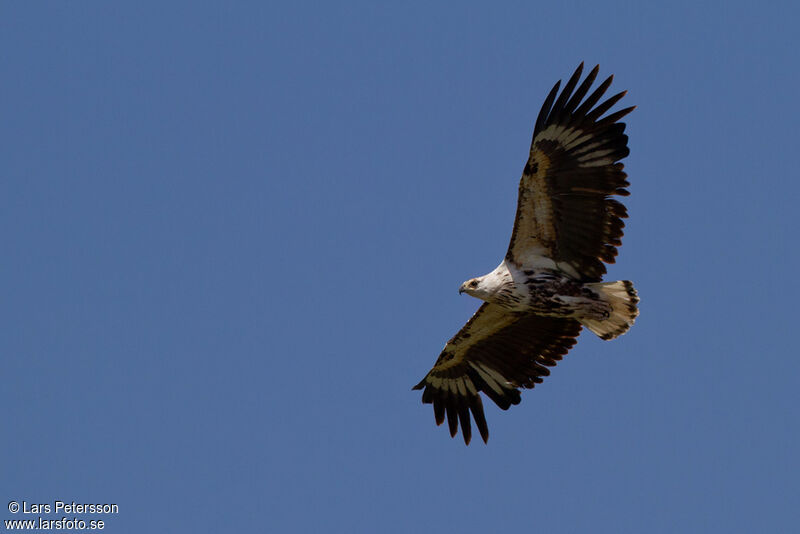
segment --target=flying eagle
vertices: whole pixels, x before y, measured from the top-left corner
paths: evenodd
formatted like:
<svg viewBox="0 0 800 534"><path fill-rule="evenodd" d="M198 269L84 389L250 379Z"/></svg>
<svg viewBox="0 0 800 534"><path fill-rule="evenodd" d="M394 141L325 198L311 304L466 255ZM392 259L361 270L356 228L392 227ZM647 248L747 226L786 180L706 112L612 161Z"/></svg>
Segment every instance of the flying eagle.
<svg viewBox="0 0 800 534"><path fill-rule="evenodd" d="M614 78L610 76L586 97L600 69L596 65L578 87L583 68L582 62L559 94L560 80L550 91L536 120L530 154L520 181L516 217L508 251L499 266L490 273L464 282L458 291L485 301L470 320L445 346L431 371L413 389L424 389L421 402L433 405L437 426L447 419L451 436L455 437L460 423L465 444L471 440L470 411L485 443L488 439L488 428L481 400L480 391L504 410L520 402L520 388L533 388L572 347L583 325L605 341L626 333L638 315L638 296L630 281L602 282L606 263L613 263L622 239L626 208L612 195L628 196L626 174L620 161L629 154L624 123L617 122L636 107L629 107L601 117L626 94L619 93L598 104Z"/></svg>

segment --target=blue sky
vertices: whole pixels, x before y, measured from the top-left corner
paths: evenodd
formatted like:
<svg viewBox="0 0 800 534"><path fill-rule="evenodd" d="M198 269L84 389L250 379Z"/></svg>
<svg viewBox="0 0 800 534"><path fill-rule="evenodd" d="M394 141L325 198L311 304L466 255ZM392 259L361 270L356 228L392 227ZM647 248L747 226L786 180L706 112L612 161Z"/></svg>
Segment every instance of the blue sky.
<svg viewBox="0 0 800 534"><path fill-rule="evenodd" d="M800 362L795 339L797 250L797 63L796 5L607 2L405 3L15 2L0 6L0 235L4 252L0 267L3 434L0 494L6 501L118 503L120 514L103 517L108 532L435 532L788 532L797 526ZM633 279L642 297L640 318L630 334L608 343L586 334L546 381L507 413L487 404L490 444L452 440L411 388L428 370L445 342L479 306L477 300L456 294L461 281L492 270L505 253L535 116L554 81L567 78L581 60L616 76L613 88L630 91L623 104L640 106L627 120L631 154L625 163L632 184L625 240L608 279ZM1 519L25 519L36 514L10 514L3 503Z"/></svg>

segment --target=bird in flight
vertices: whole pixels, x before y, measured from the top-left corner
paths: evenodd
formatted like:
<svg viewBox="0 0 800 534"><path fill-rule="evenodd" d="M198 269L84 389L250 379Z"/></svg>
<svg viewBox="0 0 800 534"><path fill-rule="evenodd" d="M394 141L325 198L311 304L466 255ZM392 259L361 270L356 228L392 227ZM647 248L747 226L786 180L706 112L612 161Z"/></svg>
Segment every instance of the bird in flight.
<svg viewBox="0 0 800 534"><path fill-rule="evenodd" d="M504 410L521 402L520 388L533 388L572 347L583 326L606 341L628 332L637 316L639 299L631 281L602 282L606 263L614 263L623 232L626 207L612 196L627 196L629 183L620 161L629 154L624 123L618 122L636 106L603 115L626 94L622 91L599 103L614 79L611 75L589 94L600 68L596 65L578 86L583 69L582 62L559 94L560 80L549 93L536 120L530 154L520 181L516 216L508 251L499 266L488 274L465 281L458 291L485 301L473 316L445 346L431 371L412 389L423 390L422 403L432 404L437 425L447 420L451 437L455 437L460 423L465 444L471 441L470 412L484 442L488 441L488 427L482 405L480 391Z"/></svg>

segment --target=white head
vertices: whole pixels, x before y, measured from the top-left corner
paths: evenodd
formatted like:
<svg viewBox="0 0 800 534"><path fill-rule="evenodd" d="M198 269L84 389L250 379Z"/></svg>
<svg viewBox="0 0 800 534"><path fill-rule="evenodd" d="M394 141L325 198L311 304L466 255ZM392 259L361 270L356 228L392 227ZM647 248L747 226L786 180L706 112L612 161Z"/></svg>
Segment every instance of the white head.
<svg viewBox="0 0 800 534"><path fill-rule="evenodd" d="M504 288L508 291L509 287L513 288L513 282L512 277L504 260L496 269L486 275L465 281L459 288L459 293L466 293L471 296L478 298L485 301L491 301L496 300Z"/></svg>
<svg viewBox="0 0 800 534"><path fill-rule="evenodd" d="M484 300L488 300L495 291L496 287L489 287L490 285L487 279L488 275L471 279L464 282L459 289L459 294L465 293L471 296Z"/></svg>

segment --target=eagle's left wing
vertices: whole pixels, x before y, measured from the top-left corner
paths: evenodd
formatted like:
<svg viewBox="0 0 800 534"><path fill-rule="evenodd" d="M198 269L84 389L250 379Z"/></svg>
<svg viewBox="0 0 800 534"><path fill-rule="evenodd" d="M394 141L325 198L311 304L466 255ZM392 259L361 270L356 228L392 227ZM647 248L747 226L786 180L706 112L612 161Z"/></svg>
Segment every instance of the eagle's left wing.
<svg viewBox="0 0 800 534"><path fill-rule="evenodd" d="M557 97L560 82L555 85L543 104L536 122L529 158L520 181L517 213L507 258L523 268L542 267L559 269L582 281L599 281L606 270L602 262L613 263L622 238L626 209L612 195L627 195L628 184L621 160L628 155L625 124L617 121L635 108L629 107L602 117L626 92L621 92L598 104L611 83L614 76L607 79L586 98L588 92L598 73L598 67L594 68L576 90L583 67L582 63Z"/></svg>
<svg viewBox="0 0 800 534"><path fill-rule="evenodd" d="M483 392L503 410L520 402L519 388L531 388L549 374L548 366L554 366L575 343L581 328L580 323L573 319L541 316L530 314L511 313L495 304L484 303L467 323L446 345L432 369L414 389L423 389L422 402L433 405L437 425L443 424L446 414L451 435L455 437L460 420L464 442L469 444L471 437L470 411L484 441L488 441L488 429L479 392Z"/></svg>

